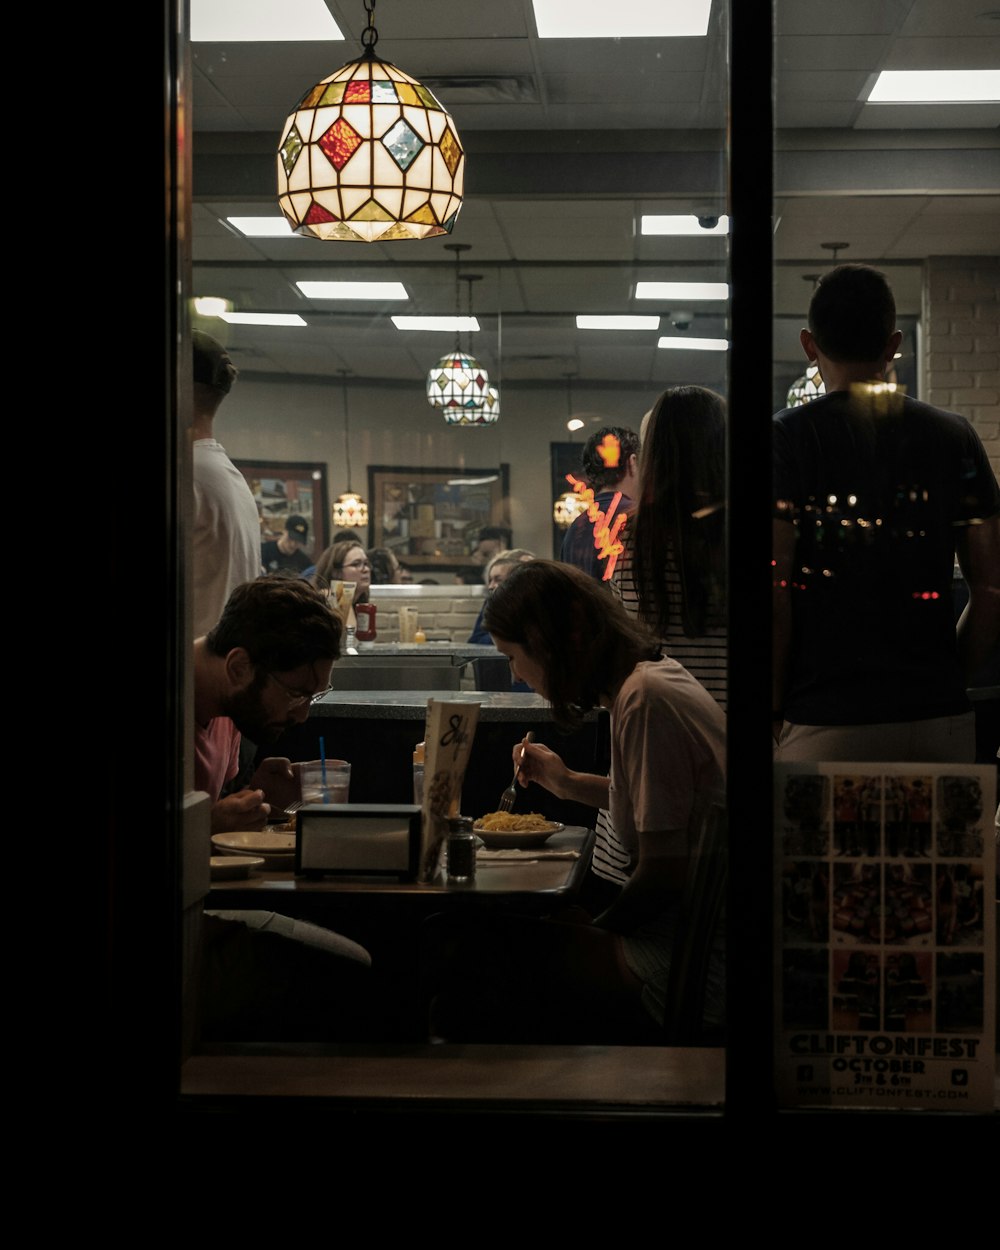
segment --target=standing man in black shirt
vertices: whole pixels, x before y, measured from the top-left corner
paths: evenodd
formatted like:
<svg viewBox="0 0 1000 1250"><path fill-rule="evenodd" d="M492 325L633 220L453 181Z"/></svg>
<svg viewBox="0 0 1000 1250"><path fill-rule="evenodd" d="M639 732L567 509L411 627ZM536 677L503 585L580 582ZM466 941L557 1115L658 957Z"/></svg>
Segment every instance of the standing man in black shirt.
<svg viewBox="0 0 1000 1250"><path fill-rule="evenodd" d="M902 338L895 326L895 304L885 276L867 265L839 265L818 282L800 339L808 360L818 363L828 393L802 406L781 411L774 417L774 715L777 760L890 760L974 762L974 718L965 689L1000 646L1000 491L979 437L966 419L901 395L883 380ZM952 582L956 555L970 598L955 628Z"/></svg>

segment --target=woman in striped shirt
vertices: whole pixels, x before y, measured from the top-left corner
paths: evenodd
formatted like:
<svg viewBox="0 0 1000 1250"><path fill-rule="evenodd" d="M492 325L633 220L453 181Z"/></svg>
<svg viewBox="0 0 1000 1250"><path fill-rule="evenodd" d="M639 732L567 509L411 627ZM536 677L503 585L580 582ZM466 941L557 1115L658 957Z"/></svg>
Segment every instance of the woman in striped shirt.
<svg viewBox="0 0 1000 1250"><path fill-rule="evenodd" d="M680 386L665 391L642 422L637 507L626 525L623 552L619 555L611 587L629 613L639 618L660 642L664 654L682 664L725 710L727 687L727 629L725 595L725 401L716 393L698 386ZM610 886L593 881L594 876L619 887L627 880L628 855L616 833L607 810L601 808L596 819L596 839L592 863L592 892L600 899Z"/></svg>

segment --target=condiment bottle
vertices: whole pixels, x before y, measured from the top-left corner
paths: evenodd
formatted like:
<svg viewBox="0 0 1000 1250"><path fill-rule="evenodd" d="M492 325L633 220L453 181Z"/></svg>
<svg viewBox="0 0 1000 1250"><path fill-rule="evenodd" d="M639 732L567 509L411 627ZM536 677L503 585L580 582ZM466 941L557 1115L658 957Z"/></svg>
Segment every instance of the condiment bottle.
<svg viewBox="0 0 1000 1250"><path fill-rule="evenodd" d="M424 762L425 742L419 742L413 752L413 802L417 805L422 805L424 792Z"/></svg>
<svg viewBox="0 0 1000 1250"><path fill-rule="evenodd" d="M459 881L473 881L476 871L476 837L473 831L473 822L471 817L460 816L449 819L449 833L447 841L447 873L449 880Z"/></svg>
<svg viewBox="0 0 1000 1250"><path fill-rule="evenodd" d="M374 641L377 635L376 622L377 606L371 602L354 606L357 623L356 630L356 640L367 642Z"/></svg>

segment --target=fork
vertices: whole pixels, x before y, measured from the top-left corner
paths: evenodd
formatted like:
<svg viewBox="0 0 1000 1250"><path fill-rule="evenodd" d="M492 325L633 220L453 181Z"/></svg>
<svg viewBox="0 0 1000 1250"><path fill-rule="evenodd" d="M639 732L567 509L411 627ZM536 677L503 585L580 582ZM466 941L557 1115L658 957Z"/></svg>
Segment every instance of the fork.
<svg viewBox="0 0 1000 1250"><path fill-rule="evenodd" d="M526 746L533 740L533 734L530 730L523 739L521 756L510 784L503 792L498 803L498 811L508 813L512 810L517 793L516 782L522 766Z"/></svg>

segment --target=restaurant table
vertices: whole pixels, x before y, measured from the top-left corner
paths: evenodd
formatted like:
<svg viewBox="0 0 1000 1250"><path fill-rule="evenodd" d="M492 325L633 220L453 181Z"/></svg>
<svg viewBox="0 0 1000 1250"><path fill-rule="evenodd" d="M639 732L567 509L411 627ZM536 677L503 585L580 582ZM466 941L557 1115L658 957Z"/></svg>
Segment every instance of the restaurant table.
<svg viewBox="0 0 1000 1250"><path fill-rule="evenodd" d="M330 925L351 899L360 899L371 905L387 904L394 907L409 905L424 913L450 906L502 902L538 913L573 903L589 870L594 831L581 827L568 827L552 835L538 849L499 853L479 850L476 875L469 882L452 882L440 875L430 882L405 881L383 876L326 876L317 880L267 868L252 871L247 878L213 881L205 904L210 909L268 909Z"/></svg>
<svg viewBox="0 0 1000 1250"><path fill-rule="evenodd" d="M479 851L476 876L469 882L449 882L441 876L430 882L402 881L388 877L356 877L328 876L318 880L298 877L292 872L262 868L244 879L213 881L204 905L211 911L267 910L322 925L361 944L371 953L381 1007L372 1024L373 1041L426 1041L418 984L422 925L432 915L457 908L491 911L498 909L539 917L555 914L577 903L589 870L595 833L584 827L569 827L556 833L536 850L518 852L518 859L500 859ZM545 852L573 852L574 858L545 858Z"/></svg>

